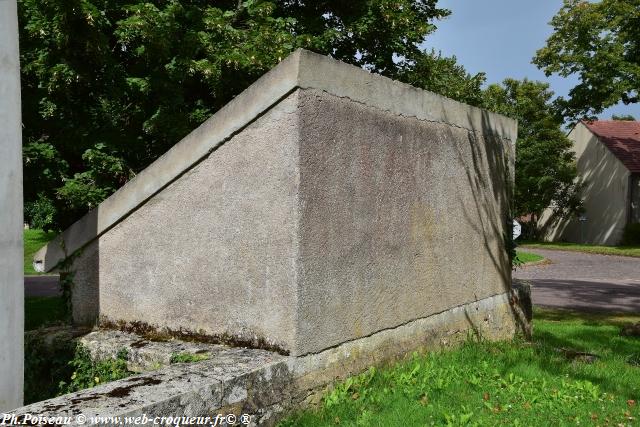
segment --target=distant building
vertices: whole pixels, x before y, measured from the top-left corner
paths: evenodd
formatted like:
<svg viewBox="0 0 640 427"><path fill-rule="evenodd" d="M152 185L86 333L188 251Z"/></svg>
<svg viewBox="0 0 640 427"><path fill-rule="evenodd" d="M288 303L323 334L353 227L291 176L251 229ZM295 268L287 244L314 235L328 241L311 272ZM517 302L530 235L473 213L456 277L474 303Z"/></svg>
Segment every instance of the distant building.
<svg viewBox="0 0 640 427"><path fill-rule="evenodd" d="M568 136L573 142L579 177L585 184L581 193L585 210L582 215L564 219L554 218L547 210L541 220L546 240L612 245L620 244L626 224L640 222L640 121L611 121L579 122Z"/></svg>

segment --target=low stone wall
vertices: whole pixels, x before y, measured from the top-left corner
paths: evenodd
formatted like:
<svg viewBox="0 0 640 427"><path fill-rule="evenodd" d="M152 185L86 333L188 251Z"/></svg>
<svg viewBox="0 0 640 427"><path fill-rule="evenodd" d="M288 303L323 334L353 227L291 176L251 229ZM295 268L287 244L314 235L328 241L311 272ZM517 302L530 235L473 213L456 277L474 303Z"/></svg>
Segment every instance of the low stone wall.
<svg viewBox="0 0 640 427"><path fill-rule="evenodd" d="M335 381L364 371L370 366L377 366L400 359L413 352L451 347L471 337L492 340L510 338L516 331L516 323L512 308L510 294L500 294L425 318L412 321L398 327L378 332L317 353L300 357L284 356L269 351L174 341L153 342L131 334L112 331L93 332L81 339L97 360L114 357L118 350L126 347L130 359L137 368L147 372L121 380L27 406L12 411L8 416L22 417L28 414L46 417L67 417L72 425L115 425L125 417L187 417L213 417L232 414L239 421L242 415L249 415L250 425L272 425L289 411L317 403L323 391ZM182 352L208 355L208 360L187 364L168 364L169 355Z"/></svg>

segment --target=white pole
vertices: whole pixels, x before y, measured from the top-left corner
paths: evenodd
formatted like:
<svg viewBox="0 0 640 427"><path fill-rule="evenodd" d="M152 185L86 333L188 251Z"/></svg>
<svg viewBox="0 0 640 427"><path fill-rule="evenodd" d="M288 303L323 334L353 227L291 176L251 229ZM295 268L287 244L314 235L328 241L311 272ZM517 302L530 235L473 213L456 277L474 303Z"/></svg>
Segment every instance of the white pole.
<svg viewBox="0 0 640 427"><path fill-rule="evenodd" d="M23 405L23 377L24 355L23 345L24 325L23 243L22 147L21 140L21 118L17 7L16 0L0 0L0 413Z"/></svg>

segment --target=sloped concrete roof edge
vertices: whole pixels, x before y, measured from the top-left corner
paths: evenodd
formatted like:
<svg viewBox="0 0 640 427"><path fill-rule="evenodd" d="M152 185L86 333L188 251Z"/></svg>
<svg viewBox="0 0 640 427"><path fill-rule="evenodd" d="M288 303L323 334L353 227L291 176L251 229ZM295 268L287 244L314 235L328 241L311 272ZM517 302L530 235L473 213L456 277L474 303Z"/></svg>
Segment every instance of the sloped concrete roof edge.
<svg viewBox="0 0 640 427"><path fill-rule="evenodd" d="M120 189L41 249L34 255L34 265L38 271L51 271L69 256L114 226L128 215L187 171L297 88L321 90L339 97L343 97L396 114L421 120L442 122L473 131L493 129L496 136L515 142L517 135L517 123L512 119L455 101L444 97L367 71L322 55L299 49L258 80Z"/></svg>

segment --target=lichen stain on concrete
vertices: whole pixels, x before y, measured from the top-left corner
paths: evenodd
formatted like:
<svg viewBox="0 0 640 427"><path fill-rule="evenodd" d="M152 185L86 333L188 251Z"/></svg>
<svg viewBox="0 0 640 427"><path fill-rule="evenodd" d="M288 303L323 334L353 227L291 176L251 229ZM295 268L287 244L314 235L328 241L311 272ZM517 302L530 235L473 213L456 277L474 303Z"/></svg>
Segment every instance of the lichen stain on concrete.
<svg viewBox="0 0 640 427"><path fill-rule="evenodd" d="M109 397L122 398L130 395L131 391L136 388L144 386L151 386L161 384L162 382L161 380L153 378L145 378L141 379L135 379L137 382L128 386L118 387L115 388L109 392L108 391L105 395Z"/></svg>
<svg viewBox="0 0 640 427"><path fill-rule="evenodd" d="M417 202L412 205L410 211L410 228L412 244L415 249L415 258L421 258L419 261L412 263L417 274L417 277L429 277L435 263L435 258L437 255L434 250L434 240L436 223L433 209L421 202Z"/></svg>
<svg viewBox="0 0 640 427"><path fill-rule="evenodd" d="M354 322L354 335L359 338L360 336L361 338L363 334L362 327L362 323L360 318L357 318Z"/></svg>
<svg viewBox="0 0 640 427"><path fill-rule="evenodd" d="M226 345L232 347L239 347L265 350L275 352L282 355L288 356L290 352L278 345L270 342L263 337L255 336L251 338L247 338L225 334L214 335L206 333L202 331L196 332L184 329L174 330L164 327L160 328L141 321L128 322L120 320L114 321L102 315L99 322L100 329L107 329L116 330L137 335L143 337L143 340L138 341L138 346L144 347L144 340L164 342L174 339L191 342Z"/></svg>

